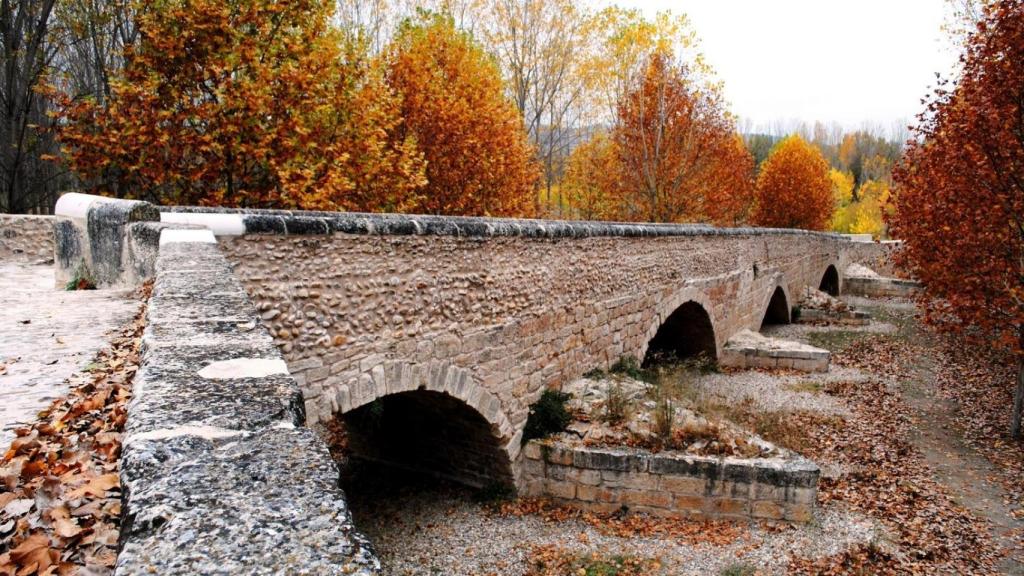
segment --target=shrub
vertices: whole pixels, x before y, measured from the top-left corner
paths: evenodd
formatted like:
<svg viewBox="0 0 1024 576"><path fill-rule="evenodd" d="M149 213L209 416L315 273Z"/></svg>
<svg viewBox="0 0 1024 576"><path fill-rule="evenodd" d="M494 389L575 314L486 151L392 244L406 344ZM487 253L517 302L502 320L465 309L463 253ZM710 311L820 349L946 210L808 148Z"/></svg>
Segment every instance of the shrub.
<svg viewBox="0 0 1024 576"><path fill-rule="evenodd" d="M637 358L633 356L623 356L610 368L610 372L617 374L624 375L636 380L647 382L652 382L652 375L649 371L642 368Z"/></svg>
<svg viewBox="0 0 1024 576"><path fill-rule="evenodd" d="M531 406L523 435L523 443L533 439L543 438L563 431L572 419L565 405L571 397L570 394L548 389L544 391L539 400Z"/></svg>

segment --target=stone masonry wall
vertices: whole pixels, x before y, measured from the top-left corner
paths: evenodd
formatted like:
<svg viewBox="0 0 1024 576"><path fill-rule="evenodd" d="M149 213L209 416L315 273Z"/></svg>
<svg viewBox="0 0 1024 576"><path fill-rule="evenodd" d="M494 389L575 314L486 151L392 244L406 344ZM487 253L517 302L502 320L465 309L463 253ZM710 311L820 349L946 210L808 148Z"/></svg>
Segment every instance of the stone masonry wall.
<svg viewBox="0 0 1024 576"><path fill-rule="evenodd" d="M43 260L52 260L54 256L54 226L55 218L51 216L21 215L0 214L0 260L5 260L37 262Z"/></svg>
<svg viewBox="0 0 1024 576"><path fill-rule="evenodd" d="M902 247L902 242L896 241L886 241L882 242L852 242L844 249L850 263L858 263L871 269L883 276L895 278L908 278L907 274L895 265L894 258L896 254Z"/></svg>
<svg viewBox="0 0 1024 576"><path fill-rule="evenodd" d="M543 496L580 508L608 514L625 506L630 510L664 516L783 520L806 522L811 519L817 497L818 467L805 459L744 459L691 456L668 453L655 454L633 450L568 446L550 441L532 441L524 448L523 487L526 495Z"/></svg>
<svg viewBox="0 0 1024 576"><path fill-rule="evenodd" d="M486 418L513 463L519 453L521 430L531 405L545 387L556 386L595 367L607 367L624 354L643 358L648 343L664 319L686 301L697 301L710 313L719 349L730 335L744 328L758 329L771 295L780 285L790 301L807 285L816 288L830 263L843 270L841 248L848 242L825 234L717 233L664 237L562 237L411 235L344 234L288 235L251 234L221 237L221 244L301 386L310 422L332 418L390 393L421 389L446 392L470 405Z"/></svg>

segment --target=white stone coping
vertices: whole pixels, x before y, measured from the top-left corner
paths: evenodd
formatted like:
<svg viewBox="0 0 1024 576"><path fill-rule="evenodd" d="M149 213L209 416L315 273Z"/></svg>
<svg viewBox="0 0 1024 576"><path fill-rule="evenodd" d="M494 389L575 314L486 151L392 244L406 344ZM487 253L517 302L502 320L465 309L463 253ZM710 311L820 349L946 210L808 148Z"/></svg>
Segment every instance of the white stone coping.
<svg viewBox="0 0 1024 576"><path fill-rule="evenodd" d="M161 222L166 223L197 225L207 228L216 236L237 236L245 234L246 230L242 214L222 213L175 212L161 212Z"/></svg>
<svg viewBox="0 0 1024 576"><path fill-rule="evenodd" d="M207 243L216 244L216 239L213 232L208 229L204 230L186 229L166 229L161 232L159 245L162 246L172 243Z"/></svg>

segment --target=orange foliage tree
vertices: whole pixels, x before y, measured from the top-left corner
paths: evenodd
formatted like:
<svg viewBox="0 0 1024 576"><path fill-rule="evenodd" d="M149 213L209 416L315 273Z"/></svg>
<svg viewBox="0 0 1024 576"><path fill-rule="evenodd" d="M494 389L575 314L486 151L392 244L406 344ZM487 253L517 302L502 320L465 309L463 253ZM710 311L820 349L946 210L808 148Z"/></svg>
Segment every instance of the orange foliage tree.
<svg viewBox="0 0 1024 576"><path fill-rule="evenodd" d="M622 196L619 180L621 170L618 161L618 152L615 141L604 131L595 134L588 140L576 146L567 159L564 175L560 188L561 195L566 199L576 218L587 220L618 220L622 211L620 204Z"/></svg>
<svg viewBox="0 0 1024 576"><path fill-rule="evenodd" d="M358 43L335 30L328 24L334 4L323 0L142 0L138 6L139 42L127 49L125 71L113 86L113 95L106 109L93 101L63 101L63 128L60 135L69 164L97 192L167 203L344 210L402 210L414 205L423 182L423 161L411 138L397 137L398 103L371 70Z"/></svg>
<svg viewBox="0 0 1024 576"><path fill-rule="evenodd" d="M902 258L912 274L923 282L926 317L936 326L993 343L1015 354L1020 362L1011 416L1010 434L1016 438L1021 436L1021 413L1024 408L1024 0L999 0L987 9L974 34L967 40L959 83L953 88L942 84L930 99L902 165L894 172L896 207L890 230L905 241Z"/></svg>
<svg viewBox="0 0 1024 576"><path fill-rule="evenodd" d="M830 221L834 207L834 202L828 164L818 149L809 144L798 135L792 135L779 142L762 165L756 183L756 204L752 221L759 226L786 228L798 228L812 230L824 230Z"/></svg>
<svg viewBox="0 0 1024 576"><path fill-rule="evenodd" d="M721 224L733 224L743 220L752 200L752 158L736 135L734 123L726 111L717 87L700 85L700 81L687 65L678 64L671 55L656 52L651 55L619 103L617 121L613 135L619 153L621 190L625 195L622 216L628 219L661 222L710 221Z"/></svg>
<svg viewBox="0 0 1024 576"><path fill-rule="evenodd" d="M457 30L450 15L420 15L418 21L404 22L386 56L386 77L389 84L402 98L403 131L416 140L427 161L427 184L417 209L425 212L461 215L526 216L534 211L537 181L540 175L518 113L512 102L505 97L501 74L495 63L468 33Z"/></svg>

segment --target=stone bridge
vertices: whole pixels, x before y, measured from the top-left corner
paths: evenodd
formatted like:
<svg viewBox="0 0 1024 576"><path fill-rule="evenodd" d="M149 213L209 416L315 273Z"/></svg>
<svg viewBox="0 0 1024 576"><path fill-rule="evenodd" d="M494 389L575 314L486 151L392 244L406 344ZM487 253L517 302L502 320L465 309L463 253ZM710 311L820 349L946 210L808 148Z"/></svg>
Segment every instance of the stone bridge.
<svg viewBox="0 0 1024 576"><path fill-rule="evenodd" d="M161 481L181 487L182 464L146 443L176 440L175 450L200 451L190 459L212 457L226 441L239 459L238 433L276 447L289 440L306 452L306 466L319 481L305 483L286 454L277 458L256 446L236 465L247 470L234 476L222 469L195 480L215 503L231 491L247 493L253 461L285 478L279 491L294 491L303 518L318 492L342 505L328 515L343 527L336 537L352 543L334 550L372 573L372 553L351 529L340 491L329 486L333 467L320 439L289 427L306 425L315 430L335 417L345 419L353 449L362 456L444 476L475 486L520 483L522 433L531 405L543 391L629 355L644 360L661 353L717 357L731 334L769 322L788 322L792 305L808 287L840 293L847 265L859 261L878 268L886 256L879 244L855 244L838 235L791 230L364 214L163 207L70 194L62 198L55 227L59 280L88 269L100 285L132 284L155 274L142 368L129 416L122 478L129 491L126 508L130 529L118 568L122 574L144 565L195 568L177 540L164 547L160 542L204 522L194 512L154 496ZM209 528L210 538L231 540L257 558L253 534ZM300 527L285 522L264 551L269 554ZM267 518L266 504L258 498L237 505L253 517Z"/></svg>

